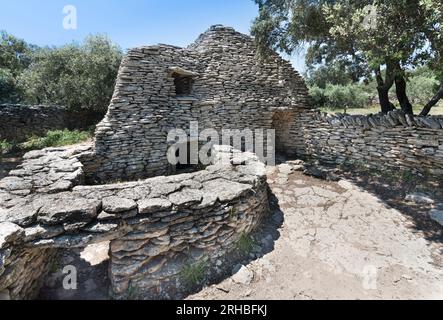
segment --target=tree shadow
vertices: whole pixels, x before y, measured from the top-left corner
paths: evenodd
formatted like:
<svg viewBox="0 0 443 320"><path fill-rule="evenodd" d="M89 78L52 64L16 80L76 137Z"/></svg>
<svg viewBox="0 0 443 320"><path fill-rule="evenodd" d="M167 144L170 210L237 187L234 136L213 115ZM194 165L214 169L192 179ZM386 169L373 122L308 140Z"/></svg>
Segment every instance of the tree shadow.
<svg viewBox="0 0 443 320"><path fill-rule="evenodd" d="M269 205L269 213L263 217L256 229L252 233L248 235L252 240L251 248L247 251L239 249L234 249L223 257L222 267L218 268L212 268L207 272L208 276L204 282L196 286L190 290L180 298L184 299L198 293L207 287L220 284L234 275L236 267L247 266L253 262L262 258L275 250L275 244L281 237L279 230L282 226L284 222L284 213L280 207L278 199L268 187ZM217 287L218 290L223 291L222 288Z"/></svg>
<svg viewBox="0 0 443 320"><path fill-rule="evenodd" d="M408 218L411 223L408 227L413 229L413 231L422 233L425 239L432 243L443 244L443 227L437 222L432 220L429 213L438 203L443 203L443 180L436 177L403 170L399 168L397 170L389 169L382 170L363 168L353 165L331 166L333 165L319 165L317 164L310 167L310 172L314 172L317 178L335 181L345 179L351 182L361 189L376 197L380 202L389 207L395 209ZM418 204L406 201L406 196L417 192L424 193L435 201L434 205L430 204Z"/></svg>

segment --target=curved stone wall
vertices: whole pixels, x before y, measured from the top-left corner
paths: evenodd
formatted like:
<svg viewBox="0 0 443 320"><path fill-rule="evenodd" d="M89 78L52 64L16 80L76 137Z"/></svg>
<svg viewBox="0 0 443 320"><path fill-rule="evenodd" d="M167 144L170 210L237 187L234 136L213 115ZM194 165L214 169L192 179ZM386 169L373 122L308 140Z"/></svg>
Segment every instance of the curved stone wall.
<svg viewBox="0 0 443 320"><path fill-rule="evenodd" d="M48 149L27 153L23 164L8 177L0 181L0 292L7 292L12 299L32 298L53 261L57 249L64 248L81 247L104 241L111 241L110 277L114 294L121 297L131 288L136 287L144 298L173 298L186 287L180 284L182 268L187 264L195 263L204 259L205 263L212 264L221 256L231 250L243 233L248 233L260 222L261 218L268 210L268 200L265 167L254 154L233 152L231 147L215 147L214 152L215 164L200 172L166 177L160 177L134 182L96 186L81 186L84 176L79 158L90 150L88 145L65 149Z"/></svg>

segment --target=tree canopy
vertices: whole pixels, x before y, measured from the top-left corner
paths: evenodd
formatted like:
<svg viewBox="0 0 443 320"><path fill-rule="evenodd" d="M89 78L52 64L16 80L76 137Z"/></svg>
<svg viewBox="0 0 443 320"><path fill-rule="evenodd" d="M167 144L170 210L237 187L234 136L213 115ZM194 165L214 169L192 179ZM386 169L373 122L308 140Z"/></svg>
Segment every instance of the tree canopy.
<svg viewBox="0 0 443 320"><path fill-rule="evenodd" d="M14 102L20 100L20 91L17 85L17 78L25 68L29 67L30 59L30 55L34 47L29 45L24 41L13 36L1 30L0 35L0 102Z"/></svg>
<svg viewBox="0 0 443 320"><path fill-rule="evenodd" d="M307 46L306 62L310 71L331 64L341 65L345 73L353 79L365 80L375 76L382 113L394 109L388 93L395 84L398 102L405 113L412 113L412 106L407 95L407 70L420 66L427 65L439 75L439 81L443 85L442 64L443 5L440 0L276 0L255 0L259 7L259 15L253 23L252 32L260 48L271 48L291 54L302 46ZM433 99L442 98L437 95ZM425 108L422 114L427 114Z"/></svg>
<svg viewBox="0 0 443 320"><path fill-rule="evenodd" d="M87 37L82 44L74 43L59 47L50 47L40 48L29 45L25 42L3 32L0 47L0 102L21 102L33 104L55 104L65 106L74 109L84 108L104 112L108 105L112 95L118 70L123 54L121 49L110 41L107 37L99 35Z"/></svg>

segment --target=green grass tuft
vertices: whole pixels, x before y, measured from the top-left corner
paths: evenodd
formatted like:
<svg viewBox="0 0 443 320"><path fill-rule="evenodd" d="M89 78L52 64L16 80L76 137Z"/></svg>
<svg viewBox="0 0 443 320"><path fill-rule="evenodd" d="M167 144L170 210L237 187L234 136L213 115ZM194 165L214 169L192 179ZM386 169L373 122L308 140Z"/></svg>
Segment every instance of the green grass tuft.
<svg viewBox="0 0 443 320"><path fill-rule="evenodd" d="M83 142L87 140L91 137L91 133L84 131L70 131L66 129L62 130L49 131L45 136L41 137L32 137L26 142L22 144L22 149L27 150L36 150L51 147L59 147L64 146L71 145Z"/></svg>
<svg viewBox="0 0 443 320"><path fill-rule="evenodd" d="M13 141L0 140L0 156L5 154L12 153L16 153L27 152L33 150L38 150L50 147L58 147L67 146L87 141L89 139L93 137L93 131L76 131L78 130L71 131L66 129L62 130L49 131L46 135L42 136L33 136L28 139L28 141L21 143L17 143Z"/></svg>
<svg viewBox="0 0 443 320"><path fill-rule="evenodd" d="M6 140L0 140L0 157L3 154L9 153L14 147L14 143Z"/></svg>
<svg viewBox="0 0 443 320"><path fill-rule="evenodd" d="M206 274L208 270L208 266L207 261L203 260L195 263L189 263L185 265L181 271L180 276L181 282L183 282L186 286L190 287L194 287L201 284L204 280L206 276Z"/></svg>
<svg viewBox="0 0 443 320"><path fill-rule="evenodd" d="M255 242L251 235L247 234L242 234L240 238L237 242L236 244L236 248L240 253L245 255L251 253L256 243Z"/></svg>

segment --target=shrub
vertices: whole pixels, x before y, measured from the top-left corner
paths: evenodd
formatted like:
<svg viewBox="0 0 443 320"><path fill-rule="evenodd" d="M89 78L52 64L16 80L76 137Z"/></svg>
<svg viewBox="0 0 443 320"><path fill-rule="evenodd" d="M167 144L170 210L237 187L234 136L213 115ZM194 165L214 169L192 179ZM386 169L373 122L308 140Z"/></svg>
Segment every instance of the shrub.
<svg viewBox="0 0 443 320"><path fill-rule="evenodd" d="M325 90L317 86L313 86L309 88L309 93L313 100L313 102L316 106L323 107L324 107L326 103Z"/></svg>
<svg viewBox="0 0 443 320"><path fill-rule="evenodd" d="M32 56L32 63L20 76L18 80L19 85L28 103L35 104L43 103L60 105L75 109L86 108L98 111L106 110L113 93L118 70L122 57L122 51L107 38L103 36L89 36L81 46L75 43L56 48L41 48L35 51Z"/></svg>
<svg viewBox="0 0 443 320"><path fill-rule="evenodd" d="M256 243L252 236L248 234L242 234L240 238L237 242L236 244L236 248L241 254L245 255L250 253L253 249Z"/></svg>
<svg viewBox="0 0 443 320"><path fill-rule="evenodd" d="M0 66L0 103L10 103L17 102L19 99L19 95L18 90L16 86L15 80L11 72L7 69L1 68Z"/></svg>
<svg viewBox="0 0 443 320"><path fill-rule="evenodd" d="M10 152L14 147L14 145L13 143L6 140L0 140L0 157L3 154Z"/></svg>
<svg viewBox="0 0 443 320"><path fill-rule="evenodd" d="M369 104L371 96L369 92L370 88L362 84L336 85L328 84L324 90L316 86L310 88L310 94L315 104L320 107L324 107L332 109L355 108L363 108Z"/></svg>
<svg viewBox="0 0 443 320"><path fill-rule="evenodd" d="M439 84L438 80L431 74L427 76L421 75L411 77L408 84L408 96L410 97L413 104L417 104L422 106L426 104L430 99L430 98L434 96L437 91L437 88Z"/></svg>

